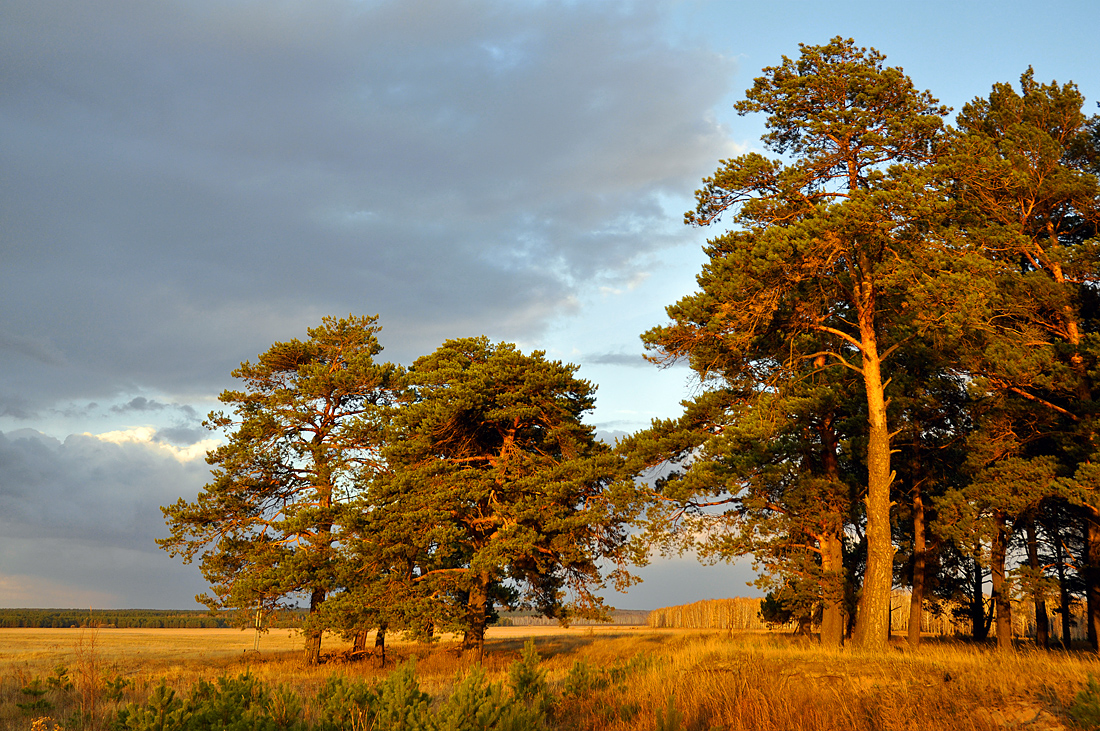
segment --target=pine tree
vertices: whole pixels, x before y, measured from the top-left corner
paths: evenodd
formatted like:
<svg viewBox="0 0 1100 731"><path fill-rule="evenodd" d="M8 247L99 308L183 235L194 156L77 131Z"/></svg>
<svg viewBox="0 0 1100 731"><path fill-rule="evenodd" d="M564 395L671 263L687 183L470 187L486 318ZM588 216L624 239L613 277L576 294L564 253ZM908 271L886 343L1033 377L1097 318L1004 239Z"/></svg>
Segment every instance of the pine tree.
<svg viewBox="0 0 1100 731"><path fill-rule="evenodd" d="M626 524L632 514L633 486L618 483L620 462L581 419L594 406L593 385L574 376L575 367L548 360L538 350L527 356L510 343L492 344L485 337L447 341L437 351L416 361L407 373L408 401L395 413L386 452L388 471L372 488L373 520L385 534L384 542L415 553L411 561L416 600L432 608L435 626L451 625L464 632L463 648L482 653L485 629L498 606L531 606L546 615L567 619L574 613L599 615L603 604L594 592L603 582L601 563L610 563L615 580L626 580Z"/></svg>
<svg viewBox="0 0 1100 731"><path fill-rule="evenodd" d="M950 232L941 231L944 197L929 175L946 110L926 92L918 92L900 69L885 66L883 55L838 38L824 46L802 46L800 59L765 69L737 110L768 113L767 147L790 158L790 163L753 153L725 162L697 193L697 209L686 216L690 224L709 225L729 211L739 227L708 242L709 259L698 279L701 290L667 309L673 323L652 330L643 337L659 361L686 358L705 383L725 384L746 397L775 388L775 380L802 371L796 364L819 360L858 373L866 421L866 566L854 640L863 647L882 648L887 641L894 554L890 526L892 433L887 393L899 348L930 333L949 340L974 317L971 311L985 296L967 284L977 260L958 248Z"/></svg>
<svg viewBox="0 0 1100 731"><path fill-rule="evenodd" d="M1100 117L1087 118L1082 109L1084 99L1073 84L1037 83L1030 69L1021 76L1019 92L1009 84L995 84L988 98L976 98L959 113L949 162L959 221L971 244L994 268L990 318L975 334L969 366L975 384L986 393L985 418L993 424L990 430L1011 433L1016 447L997 457L1005 461L1041 460L1061 481L1042 483L1074 488L1073 500L1085 508L1088 555L1084 560L1089 608L1089 634L1095 646L1100 619L1100 485L1091 466L1097 454L1095 429L1100 320L1096 286L1100 279L1100 240L1095 238L1100 220L1100 186L1096 174L1100 160ZM1036 504L1045 495L1034 494Z"/></svg>
<svg viewBox="0 0 1100 731"><path fill-rule="evenodd" d="M182 499L162 510L172 534L157 544L188 562L199 556L204 577L210 582L213 593L198 598L212 608L232 607L247 611L301 595L309 598L310 617L306 626L305 662L318 663L322 629L319 610L329 593L338 588L340 535L347 520L346 507L357 493L365 475L379 467L384 408L394 398L395 366L374 362L379 352L377 317L349 317L345 319L325 318L320 326L308 330L309 340L274 343L254 364L246 361L232 375L244 382L243 390L225 390L219 398L232 411L211 413L206 426L227 432L228 442L207 454L214 476L192 504Z"/></svg>

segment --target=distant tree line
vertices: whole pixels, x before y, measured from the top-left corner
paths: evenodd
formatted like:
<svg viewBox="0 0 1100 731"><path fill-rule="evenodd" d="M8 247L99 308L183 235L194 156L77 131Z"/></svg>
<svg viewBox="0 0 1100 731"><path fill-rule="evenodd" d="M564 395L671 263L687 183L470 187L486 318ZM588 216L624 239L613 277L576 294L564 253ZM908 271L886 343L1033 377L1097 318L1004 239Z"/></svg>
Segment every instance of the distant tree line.
<svg viewBox="0 0 1100 731"><path fill-rule="evenodd" d="M838 37L764 70L736 109L768 116L764 144L776 157L753 152L725 161L696 194L697 207L685 216L690 225L711 226L727 216L734 226L709 241L697 291L668 308L670 322L643 335L652 359L662 364L686 360L702 385L679 419L661 420L619 445L636 474L652 477L652 501L643 522L650 545L697 552L706 561L752 556L772 605L820 628L822 642L883 649L890 629L892 588L910 589L909 641L919 643L922 612L955 612L977 640L994 634L1003 647L1012 643L1012 601L1028 597L1037 609L1037 640L1050 643L1049 616L1056 615L1068 639L1073 603L1084 600L1088 639L1096 648L1100 622L1100 440L1097 433L1097 395L1100 390L1100 117L1085 115L1083 97L1072 83L1040 83L1026 70L1018 88L1003 83L964 106L951 127L942 122L948 111L875 52Z"/></svg>
<svg viewBox="0 0 1100 731"><path fill-rule="evenodd" d="M650 610L634 610L612 609L604 617L596 618L578 618L571 621L571 626L596 626L603 625L626 626L647 626ZM536 612L513 612L501 611L496 623L500 626L549 626L558 623L555 619Z"/></svg>
<svg viewBox="0 0 1100 731"><path fill-rule="evenodd" d="M152 610L27 609L0 609L0 628L58 628L111 626L119 628L215 628L232 626L228 617L212 617L208 611Z"/></svg>

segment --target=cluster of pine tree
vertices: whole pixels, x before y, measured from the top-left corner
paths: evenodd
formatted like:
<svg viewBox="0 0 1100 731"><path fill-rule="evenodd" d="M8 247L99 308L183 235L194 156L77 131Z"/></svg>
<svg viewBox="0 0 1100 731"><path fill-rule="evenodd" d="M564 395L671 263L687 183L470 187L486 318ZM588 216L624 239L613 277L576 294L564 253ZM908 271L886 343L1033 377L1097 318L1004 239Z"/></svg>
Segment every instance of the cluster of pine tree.
<svg viewBox="0 0 1100 731"><path fill-rule="evenodd" d="M918 643L921 611L949 603L971 618L974 637L1011 642L1012 597L1021 593L1035 602L1041 643L1050 609L1070 622L1069 606L1083 594L1093 645L1100 629L1100 477L1096 401L1100 380L1100 118L1083 113L1084 99L1073 84L1038 83L1031 72L966 105L949 127L946 110L877 52L838 38L764 70L737 110L768 115L765 144L778 158L753 153L725 161L704 183L686 223L707 227L727 215L735 227L710 240L698 290L667 309L671 321L642 336L655 363L687 360L703 386L679 419L658 421L610 450L580 419L593 405L593 387L567 365L480 338L449 341L408 368L378 363L377 318L326 319L306 340L279 343L234 373L245 385L220 397L231 411L212 415L208 426L225 431L229 441L209 456L215 478L195 500L164 508L171 534L161 546L200 564L213 589L205 603L263 613L292 598L308 597L306 659L316 663L325 628L362 638L369 628L429 637L438 630L461 631L465 647L479 651L498 607L556 617L600 615L604 566L619 585L632 580L625 568L652 547L695 550L705 561L753 555L774 610L820 625L823 643L883 648L888 640L893 586L911 587L910 640Z"/></svg>
<svg viewBox="0 0 1100 731"><path fill-rule="evenodd" d="M646 540L720 561L752 554L767 589L786 612L820 621L822 641L835 646L851 635L861 647L883 647L888 638L891 587L911 587L910 642L917 643L925 607L955 606L971 619L974 637L984 639L994 623L998 642L1010 643L1012 599L1020 594L1036 602L1039 642L1047 643L1049 612L1069 623L1071 602L1084 595L1089 636L1095 647L1100 623L1100 475L1096 399L1100 382L1100 183L1100 118L1084 114L1084 99L1073 84L1039 83L1028 69L1017 88L1003 83L963 107L952 126L943 123L948 111L878 53L838 38L764 70L737 110L768 115L764 143L778 158L752 153L726 161L705 181L686 223L708 227L726 215L734 226L710 241L698 291L668 308L670 322L643 335L654 362L688 361L703 386L679 419L659 421L621 445L637 475L654 474L654 500L645 517Z"/></svg>
<svg viewBox="0 0 1100 731"><path fill-rule="evenodd" d="M160 546L189 562L197 557L212 591L198 598L212 609L235 608L260 623L264 614L306 599L310 609L304 623L307 663L319 662L322 632L333 629L356 639L358 649L371 629L381 644L388 630L428 639L441 630L462 632L464 648L481 653L486 629L499 608L535 610L550 617L601 616L606 611L595 591L605 580L628 581L628 530L638 496L622 473L622 461L580 419L593 405L593 385L574 376L575 367L480 338L451 340L406 368L378 362L377 318L326 318L305 340L279 343L233 373L244 385L219 397L231 410L212 414L207 426L227 432L227 443L207 455L214 477L193 503L182 499L163 509L171 532Z"/></svg>

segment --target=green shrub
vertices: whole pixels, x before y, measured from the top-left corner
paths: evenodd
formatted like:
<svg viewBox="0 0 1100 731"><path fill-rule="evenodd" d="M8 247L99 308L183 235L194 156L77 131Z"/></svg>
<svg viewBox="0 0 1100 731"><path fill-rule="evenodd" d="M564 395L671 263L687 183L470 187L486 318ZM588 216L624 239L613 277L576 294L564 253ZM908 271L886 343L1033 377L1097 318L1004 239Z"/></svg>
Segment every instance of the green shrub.
<svg viewBox="0 0 1100 731"><path fill-rule="evenodd" d="M163 678L147 702L142 705L131 703L117 713L110 725L111 731L181 731L189 714L185 711L183 702L176 697L175 691L168 688Z"/></svg>
<svg viewBox="0 0 1100 731"><path fill-rule="evenodd" d="M65 666L59 665L54 668L54 675L47 679L47 684L49 688L61 691L67 691L73 689L74 686L70 678L68 669Z"/></svg>
<svg viewBox="0 0 1100 731"><path fill-rule="evenodd" d="M1090 673L1088 675L1087 686L1077 694L1068 711L1072 719L1080 726L1087 729L1095 729L1100 728L1100 682Z"/></svg>
<svg viewBox="0 0 1100 731"><path fill-rule="evenodd" d="M574 697L584 697L596 690L605 689L608 685L608 680L605 675L581 660L576 660L566 677L564 685L563 695Z"/></svg>
<svg viewBox="0 0 1100 731"><path fill-rule="evenodd" d="M42 687L42 683L41 678L35 677L32 681L22 688L20 692L29 699L24 703L16 703L17 707L26 715L29 715L52 709L54 705L43 697L46 693L48 689Z"/></svg>
<svg viewBox="0 0 1100 731"><path fill-rule="evenodd" d="M682 716L676 707L674 701L674 697L670 694L664 713L659 710L656 713L656 731L679 731L682 727Z"/></svg>
<svg viewBox="0 0 1100 731"><path fill-rule="evenodd" d="M343 676L330 676L317 695L318 724L314 727L316 731L343 731L347 729L365 729L370 727L376 714L377 704L377 694L374 689L363 682L351 683Z"/></svg>
<svg viewBox="0 0 1100 731"><path fill-rule="evenodd" d="M497 683L487 684L482 666L476 666L455 688L452 694L437 716L437 731L527 731L544 727L542 716L538 710L530 707L515 696L504 696L502 684Z"/></svg>
<svg viewBox="0 0 1100 731"><path fill-rule="evenodd" d="M377 688L378 695L377 708L373 727L374 731L434 731L434 721L429 708L431 697L420 690L415 674L415 659L411 659L388 676Z"/></svg>
<svg viewBox="0 0 1100 731"><path fill-rule="evenodd" d="M261 681L247 672L235 678L220 677L215 685L202 680L196 684L186 705L189 715L184 727L186 731L276 731L277 727L267 710L268 694Z"/></svg>
<svg viewBox="0 0 1100 731"><path fill-rule="evenodd" d="M512 664L509 670L509 679L514 693L516 697L526 702L531 702L547 693L546 671L540 668L540 657L533 640L529 640L525 643L521 659Z"/></svg>
<svg viewBox="0 0 1100 731"><path fill-rule="evenodd" d="M124 690L128 687L132 687L132 681L123 678L118 674L112 679L105 679L104 684L104 689L105 697L111 701L119 701L122 699Z"/></svg>

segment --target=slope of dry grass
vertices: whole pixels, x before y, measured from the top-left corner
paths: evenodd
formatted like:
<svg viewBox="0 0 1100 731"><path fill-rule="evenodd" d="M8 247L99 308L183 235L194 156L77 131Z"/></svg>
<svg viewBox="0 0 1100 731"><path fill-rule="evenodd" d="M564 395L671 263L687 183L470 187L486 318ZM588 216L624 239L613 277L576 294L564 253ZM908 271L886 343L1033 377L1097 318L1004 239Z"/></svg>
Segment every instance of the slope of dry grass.
<svg viewBox="0 0 1100 731"><path fill-rule="evenodd" d="M739 634L641 629L495 628L491 633L484 665L490 680L507 680L507 668L518 659L525 638L534 637L556 699L552 723L561 729L655 729L671 698L684 729L936 729L1072 728L1067 712L1090 673L1100 676L1100 660L1092 653L1046 652L1023 647L1011 653L954 642L931 642L915 652L898 643L883 657L851 651L827 652L808 641L770 633ZM261 638L261 653L252 653L253 634L230 630L0 630L0 730L28 729L36 716L68 719L81 709L92 714L91 728L103 728L122 703L143 701L162 678L183 694L194 682L249 671L270 685L287 684L302 697L310 721L310 700L333 672L367 680L378 678L414 654L421 687L438 699L444 698L473 660L458 656L449 641L433 646L391 643L389 668L381 671L372 661L348 663L335 654L322 667L308 668L299 664L299 640L293 633L273 632ZM54 706L50 711L26 713L15 704L29 700L20 690L39 677L43 688L58 666L67 668L72 689L52 688L42 697ZM106 682L130 681L117 700L107 698ZM329 651L339 653L346 646L326 640Z"/></svg>

